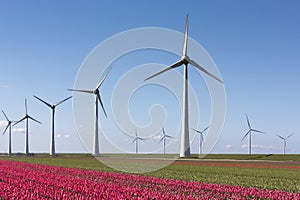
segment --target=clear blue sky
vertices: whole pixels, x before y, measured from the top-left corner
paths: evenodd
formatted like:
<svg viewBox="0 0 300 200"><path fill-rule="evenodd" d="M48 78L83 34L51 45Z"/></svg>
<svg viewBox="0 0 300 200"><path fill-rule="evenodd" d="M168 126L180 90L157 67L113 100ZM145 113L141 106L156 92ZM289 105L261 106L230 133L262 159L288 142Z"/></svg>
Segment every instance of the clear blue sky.
<svg viewBox="0 0 300 200"><path fill-rule="evenodd" d="M253 138L253 153L282 153L282 141L274 135L278 134L285 136L294 133L288 144L288 153L300 153L300 94L300 61L299 57L300 47L300 3L296 1L195 1L173 1L0 1L0 106L12 120L20 119L24 113L24 97L28 98L29 113L44 124L30 123L30 150L34 152L49 152L50 110L31 96L35 94L52 104L72 94L65 90L73 87L77 72L84 59L93 48L112 35L134 28L147 27L161 27L183 32L185 15L190 14L190 36L203 46L214 60L224 80L227 98L227 114L222 134L213 152L218 153L247 153L247 140L241 141L242 136L247 130L245 115L247 112L254 128L269 133L264 135L255 134ZM57 152L66 152L85 151L78 137L72 115L72 101L58 107L56 116ZM147 94L160 89L150 87L147 91L137 92L130 105L133 118L141 125L148 122L141 116L147 112L141 112L143 99L148 98ZM13 152L24 152L24 135L21 129L25 126L21 124L17 126L13 136ZM114 87L112 79L103 88L102 93L106 110L110 110L111 96L107 95ZM155 52L150 52L166 65L176 61L177 57L170 57L165 60ZM180 115L176 109L176 103L172 101L169 107L174 104L174 113L169 114L175 122L180 123ZM7 152L7 135L0 137L0 152ZM198 129L204 128L208 122L205 116ZM130 69L130 66L122 71L111 71L120 75ZM196 141L192 146L192 152L196 153L198 148ZM172 130L172 124L166 123L166 130ZM135 149L128 139L128 148ZM103 127L109 130L109 123L105 123ZM5 128L1 121L0 132ZM201 97L201 89L195 92ZM205 102L210 100L203 94ZM167 94L161 101L166 102ZM152 105L150 100L144 105ZM0 120L5 120L1 115Z"/></svg>

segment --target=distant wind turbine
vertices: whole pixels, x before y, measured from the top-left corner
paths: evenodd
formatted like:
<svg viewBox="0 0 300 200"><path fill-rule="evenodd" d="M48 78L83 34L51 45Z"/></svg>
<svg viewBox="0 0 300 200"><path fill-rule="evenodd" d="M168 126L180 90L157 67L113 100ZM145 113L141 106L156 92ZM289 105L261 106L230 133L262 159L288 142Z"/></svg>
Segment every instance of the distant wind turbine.
<svg viewBox="0 0 300 200"><path fill-rule="evenodd" d="M202 147L204 139L203 135L206 130L208 130L209 127L207 127L201 131L195 129L191 129L193 130L199 134L199 157L202 153Z"/></svg>
<svg viewBox="0 0 300 200"><path fill-rule="evenodd" d="M135 141L135 146L136 154L138 154L138 140L146 140L144 138L138 137L138 134L136 128L135 130L135 136L132 142L132 145Z"/></svg>
<svg viewBox="0 0 300 200"><path fill-rule="evenodd" d="M206 74L215 79L221 83L223 83L223 81L214 75L212 74L200 65L193 60L192 60L187 56L187 52L188 30L188 14L186 17L186 22L184 39L184 43L182 52L182 56L180 60L159 72L145 79L145 81L155 77L163 73L172 69L174 69L182 65L184 65L184 70L183 91L183 102L182 123L182 129L181 140L180 153L180 157L190 157L190 147L189 134L188 105L188 64L190 64L194 66Z"/></svg>
<svg viewBox="0 0 300 200"><path fill-rule="evenodd" d="M285 137L278 135L277 136L281 139L282 139L284 143L283 144L283 152L285 156L286 152L286 142L293 134L288 135L290 136Z"/></svg>
<svg viewBox="0 0 300 200"><path fill-rule="evenodd" d="M99 156L99 145L98 120L98 101L99 101L102 108L104 114L107 119L107 115L105 110L103 104L100 94L99 89L100 87L103 83L111 70L111 68L109 68L105 74L103 74L98 84L94 90L86 90L72 89L68 89L68 91L81 92L85 93L94 94L95 96L95 120L94 127L95 125L94 134L94 147L93 152L94 156Z"/></svg>
<svg viewBox="0 0 300 200"><path fill-rule="evenodd" d="M50 104L38 97L34 95L33 95L34 97L52 109L52 124L51 128L50 149L50 154L51 156L55 156L55 143L54 124L55 108L59 105L71 98L72 98L71 96L61 101L60 101L53 105Z"/></svg>
<svg viewBox="0 0 300 200"><path fill-rule="evenodd" d="M12 125L14 126L21 122L21 121L26 120L26 125L25 140L25 154L28 155L29 153L29 138L28 131L29 127L28 125L29 119L30 119L40 124L42 123L32 117L28 114L27 103L27 99L25 99L25 112L26 110L25 116L14 124Z"/></svg>
<svg viewBox="0 0 300 200"><path fill-rule="evenodd" d="M242 140L243 141L248 134L249 136L249 155L251 155L251 136L252 132L263 133L264 135L264 132L257 130L252 128L250 122L249 123L249 119L246 113L246 117L249 130L247 132L243 137Z"/></svg>
<svg viewBox="0 0 300 200"><path fill-rule="evenodd" d="M7 121L7 125L3 133L3 136L7 130L8 129L9 129L8 136L8 155L11 155L12 151L11 144L11 131L12 123L14 123L14 121L9 120L9 119L3 110L2 111L2 112L5 117Z"/></svg>
<svg viewBox="0 0 300 200"><path fill-rule="evenodd" d="M162 127L162 131L161 129L163 135L160 140L159 142L163 141L163 146L164 154L166 154L166 139L169 138L173 138L173 137L166 134L165 131L164 127Z"/></svg>

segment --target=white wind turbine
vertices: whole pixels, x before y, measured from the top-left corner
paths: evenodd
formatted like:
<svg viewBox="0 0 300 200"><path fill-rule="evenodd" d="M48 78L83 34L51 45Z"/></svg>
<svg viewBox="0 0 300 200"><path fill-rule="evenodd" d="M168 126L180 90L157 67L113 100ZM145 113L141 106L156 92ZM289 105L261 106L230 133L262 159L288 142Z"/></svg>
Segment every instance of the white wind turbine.
<svg viewBox="0 0 300 200"><path fill-rule="evenodd" d="M109 73L111 69L110 67L105 74L103 74L98 84L94 90L87 90L71 89L67 89L70 91L87 93L96 95L95 96L95 118L94 127L95 125L94 134L94 144L93 155L95 156L99 156L99 142L98 123L98 103L99 101L103 111L103 112L106 118L107 118L107 115L105 110L103 104L100 94L99 89L101 85L102 85Z"/></svg>
<svg viewBox="0 0 300 200"><path fill-rule="evenodd" d="M204 138L203 136L204 132L210 127L207 127L201 131L195 129L191 129L193 130L199 134L199 158L202 153L202 149Z"/></svg>
<svg viewBox="0 0 300 200"><path fill-rule="evenodd" d="M288 135L290 136L285 137L278 135L277 136L281 139L282 139L284 143L283 144L283 152L285 156L286 152L286 142L293 134Z"/></svg>
<svg viewBox="0 0 300 200"><path fill-rule="evenodd" d="M192 60L187 56L187 52L188 30L188 14L186 17L186 22L184 39L184 43L182 52L182 56L180 60L159 72L145 79L145 81L150 79L165 72L169 70L174 69L182 65L184 65L184 69L183 90L183 102L182 123L181 143L180 150L180 157L190 157L190 151L189 130L189 122L188 118L189 114L188 109L188 64L190 64L194 66L206 74L215 79L221 83L223 83L223 81L214 75L209 72L199 64Z"/></svg>
<svg viewBox="0 0 300 200"><path fill-rule="evenodd" d="M257 130L252 128L247 115L246 113L246 117L249 130L247 132L243 137L242 139L243 141L248 134L249 136L249 155L251 155L251 136L252 132L263 133L264 135L264 132Z"/></svg>
<svg viewBox="0 0 300 200"><path fill-rule="evenodd" d="M165 131L164 127L162 127L162 132L163 136L161 138L159 142L163 141L163 145L164 155L166 152L166 148L165 150L166 144L166 139L168 138L172 139L170 138L174 138L173 137L166 134Z"/></svg>
<svg viewBox="0 0 300 200"><path fill-rule="evenodd" d="M132 145L135 141L135 146L136 154L138 154L138 141L141 140L146 140L144 138L138 137L138 134L136 128L135 131L135 136L132 142Z"/></svg>
<svg viewBox="0 0 300 200"><path fill-rule="evenodd" d="M3 136L7 130L8 129L9 129L8 136L8 155L11 155L12 151L11 144L11 131L12 123L14 123L14 121L9 120L9 119L3 110L2 111L2 112L5 117L7 121L7 125L3 133Z"/></svg>
<svg viewBox="0 0 300 200"><path fill-rule="evenodd" d="M71 98L72 98L71 96L61 101L60 101L53 105L50 104L38 97L34 95L33 95L34 97L52 109L52 123L51 130L50 147L50 154L51 156L55 156L55 143L54 124L55 108L59 105Z"/></svg>
<svg viewBox="0 0 300 200"><path fill-rule="evenodd" d="M26 119L26 124L25 139L25 154L28 155L29 153L29 138L28 131L29 127L28 125L29 119L30 119L40 124L42 123L32 117L28 114L27 105L27 99L25 99L25 112L26 110L25 116L14 124L12 125L14 126L21 122L22 121Z"/></svg>

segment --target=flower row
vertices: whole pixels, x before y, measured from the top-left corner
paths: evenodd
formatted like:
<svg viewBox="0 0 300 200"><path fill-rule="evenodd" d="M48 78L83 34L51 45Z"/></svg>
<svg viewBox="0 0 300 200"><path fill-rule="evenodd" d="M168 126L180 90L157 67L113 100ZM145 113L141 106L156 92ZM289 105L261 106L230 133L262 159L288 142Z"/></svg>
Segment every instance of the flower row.
<svg viewBox="0 0 300 200"><path fill-rule="evenodd" d="M178 180L165 179L138 175L107 172L59 167L33 164L9 161L0 161L0 197L4 199L300 199L300 193L292 193L280 191L265 190L254 188L245 188L238 186L234 186L215 184L208 184L197 182L193 182Z"/></svg>

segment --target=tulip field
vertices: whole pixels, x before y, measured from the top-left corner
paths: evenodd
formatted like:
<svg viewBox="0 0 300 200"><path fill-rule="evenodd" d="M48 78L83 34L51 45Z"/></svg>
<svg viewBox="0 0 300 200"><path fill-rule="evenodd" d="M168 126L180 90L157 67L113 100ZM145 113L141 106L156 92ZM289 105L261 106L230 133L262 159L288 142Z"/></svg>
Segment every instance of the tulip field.
<svg viewBox="0 0 300 200"><path fill-rule="evenodd" d="M99 162L92 158L77 159L45 158L23 158L19 159L0 159L0 195L1 199L292 199L300 199L300 166L298 162L293 163L287 162L278 162L266 163L262 162L252 163L248 162L244 163L240 162L221 162L177 161L168 167L157 171L145 174L129 174L117 172L113 170L100 165ZM261 181L266 183L261 185ZM238 181L242 184L236 184Z"/></svg>

